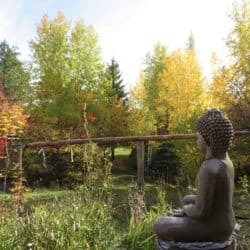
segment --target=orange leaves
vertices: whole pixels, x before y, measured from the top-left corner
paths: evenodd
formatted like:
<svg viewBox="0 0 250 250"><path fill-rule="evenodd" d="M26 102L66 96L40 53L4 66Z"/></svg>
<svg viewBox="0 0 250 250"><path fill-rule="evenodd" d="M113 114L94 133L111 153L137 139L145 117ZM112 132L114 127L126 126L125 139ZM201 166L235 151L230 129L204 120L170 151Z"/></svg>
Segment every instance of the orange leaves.
<svg viewBox="0 0 250 250"><path fill-rule="evenodd" d="M88 123L91 123L95 121L96 120L96 116L95 116L92 114L87 114L87 117L86 118Z"/></svg>

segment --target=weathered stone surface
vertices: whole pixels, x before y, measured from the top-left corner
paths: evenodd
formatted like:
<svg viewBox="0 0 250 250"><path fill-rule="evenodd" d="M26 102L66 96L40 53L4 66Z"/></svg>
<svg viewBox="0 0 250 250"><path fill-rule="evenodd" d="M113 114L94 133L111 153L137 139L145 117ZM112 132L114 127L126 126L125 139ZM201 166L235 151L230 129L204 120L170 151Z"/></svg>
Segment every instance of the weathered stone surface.
<svg viewBox="0 0 250 250"><path fill-rule="evenodd" d="M165 241L158 239L156 239L156 246L158 250L216 250L236 250L236 235L232 234L230 238L228 240L221 242L177 242Z"/></svg>
<svg viewBox="0 0 250 250"><path fill-rule="evenodd" d="M204 244L207 242L222 242L228 240L234 229L235 221L232 203L234 184L234 168L227 152L230 146L233 136L233 128L229 119L216 109L211 109L203 116L199 120L197 124L197 130L198 144L200 149L205 155L206 159L201 166L197 175L196 180L197 194L184 197L183 202L183 208L174 212L170 215L158 219L154 226L154 231L160 240L164 242L199 242L199 244ZM195 248L188 248L193 250Z"/></svg>

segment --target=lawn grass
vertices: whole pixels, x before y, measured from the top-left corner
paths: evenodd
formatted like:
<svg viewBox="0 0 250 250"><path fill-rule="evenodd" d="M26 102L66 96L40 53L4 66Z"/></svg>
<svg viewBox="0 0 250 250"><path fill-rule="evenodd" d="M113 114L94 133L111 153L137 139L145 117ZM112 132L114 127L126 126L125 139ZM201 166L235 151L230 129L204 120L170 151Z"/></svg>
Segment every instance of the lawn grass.
<svg viewBox="0 0 250 250"><path fill-rule="evenodd" d="M131 147L116 147L115 150L115 155L119 157L124 156L128 157L130 155L131 151Z"/></svg>
<svg viewBox="0 0 250 250"><path fill-rule="evenodd" d="M47 201L48 201L62 197L63 197L71 193L73 191L67 190L63 190L65 189L59 190L53 190L42 188L44 189L37 189L31 192L32 191L25 192L24 194L24 198L32 203ZM10 200L11 198L11 194L9 193L5 194L1 192L0 195L0 200Z"/></svg>

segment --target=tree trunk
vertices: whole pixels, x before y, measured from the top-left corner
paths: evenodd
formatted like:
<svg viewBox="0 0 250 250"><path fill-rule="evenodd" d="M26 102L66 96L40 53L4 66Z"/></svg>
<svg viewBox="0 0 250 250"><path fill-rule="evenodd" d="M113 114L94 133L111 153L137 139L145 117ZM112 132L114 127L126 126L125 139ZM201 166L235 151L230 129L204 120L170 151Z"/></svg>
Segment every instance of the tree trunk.
<svg viewBox="0 0 250 250"><path fill-rule="evenodd" d="M8 173L9 169L9 165L10 157L8 147L8 143L6 140L6 154L5 165L6 163L5 168L5 172L4 181L3 188L3 192L6 193L7 185Z"/></svg>
<svg viewBox="0 0 250 250"><path fill-rule="evenodd" d="M114 161L115 159L115 146L113 145L111 145L111 161Z"/></svg>

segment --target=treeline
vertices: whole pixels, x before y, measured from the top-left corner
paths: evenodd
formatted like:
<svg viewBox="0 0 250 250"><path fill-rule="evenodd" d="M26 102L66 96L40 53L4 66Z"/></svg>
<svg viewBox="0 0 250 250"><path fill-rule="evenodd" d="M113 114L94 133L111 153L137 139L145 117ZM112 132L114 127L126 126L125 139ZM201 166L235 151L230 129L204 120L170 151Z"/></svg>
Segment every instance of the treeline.
<svg viewBox="0 0 250 250"><path fill-rule="evenodd" d="M29 62L24 63L19 60L17 49L8 45L6 41L0 43L0 136L6 136L12 134L17 134L26 140L49 140L66 138L119 136L128 135L139 135L194 132L195 128L195 122L207 107L217 107L225 112L232 119L235 129L250 129L250 5L248 1L242 1L241 5L234 5L231 17L233 21L233 28L227 39L227 43L232 59L230 65L221 65L215 54L211 56L213 69L212 80L208 81L203 75L196 56L194 36L191 34L185 47L172 52L159 42L152 51L145 56L144 67L133 89L128 94L124 86L118 62L114 59L107 63L101 58L100 48L98 44L98 37L93 28L80 21L71 24L61 12L54 20L49 20L48 16L44 16L37 26L36 37L30 42L31 58ZM164 148L168 152L174 152L165 157L176 157L180 165L181 176L187 181L200 163L199 154L193 142L178 142L155 147ZM242 172L249 174L249 139L244 138L237 141L234 145L234 151L236 163Z"/></svg>

